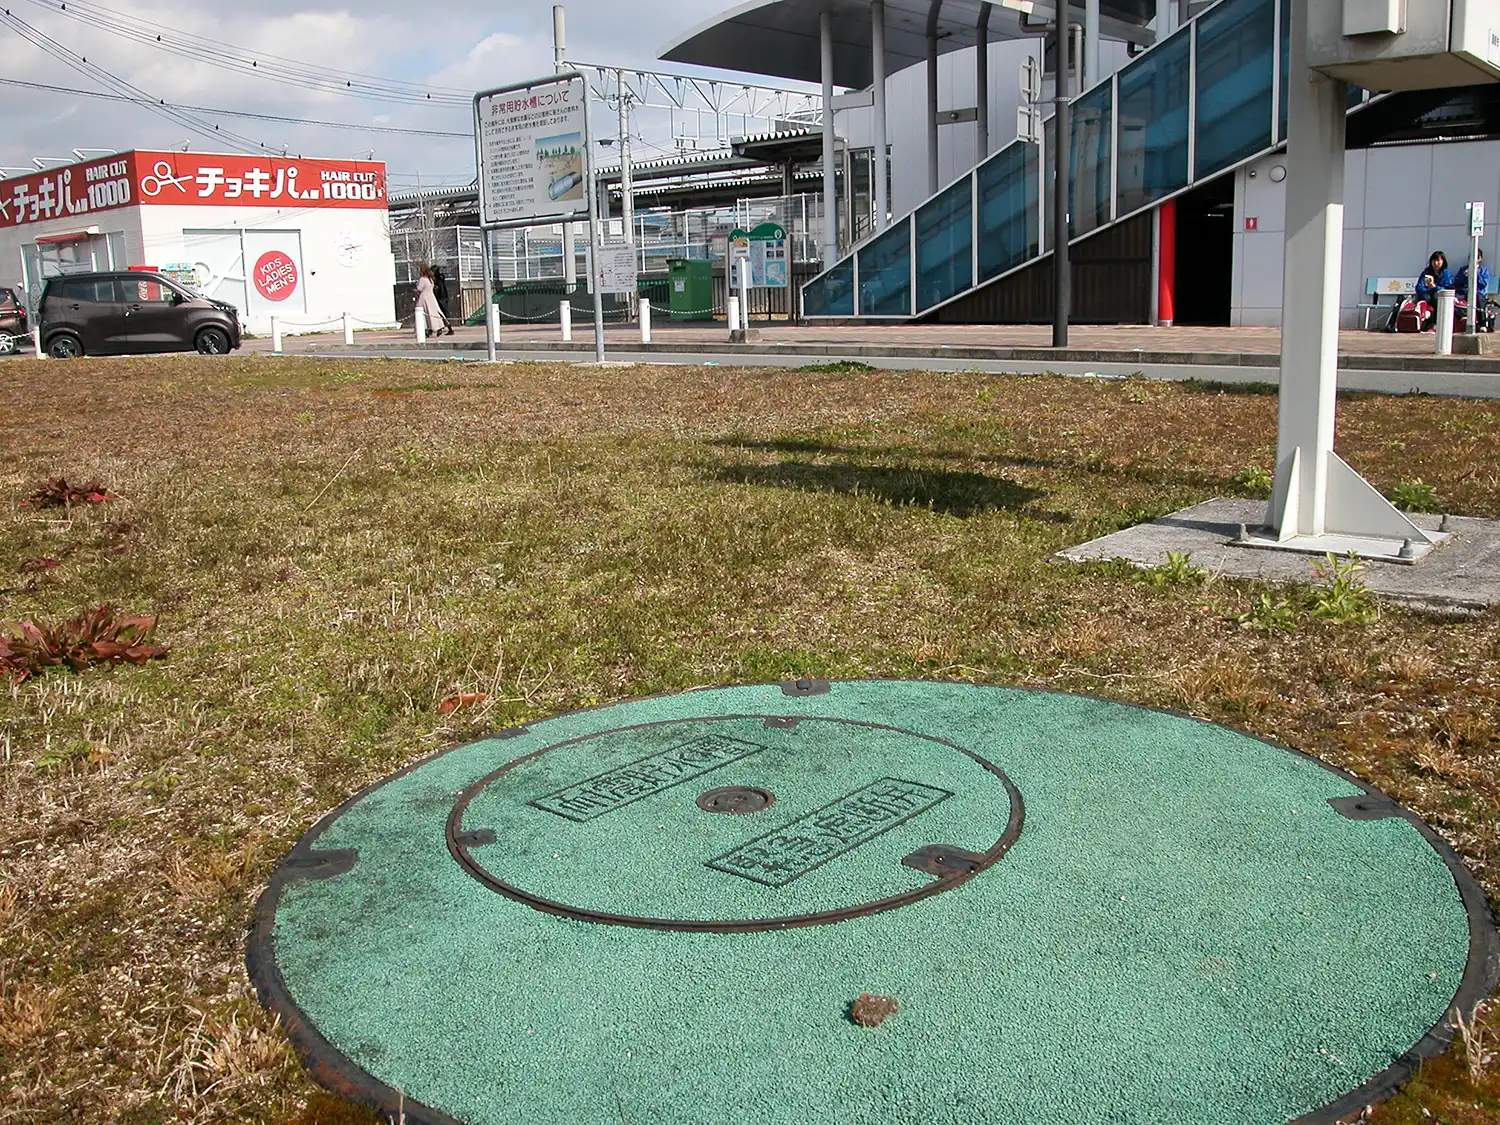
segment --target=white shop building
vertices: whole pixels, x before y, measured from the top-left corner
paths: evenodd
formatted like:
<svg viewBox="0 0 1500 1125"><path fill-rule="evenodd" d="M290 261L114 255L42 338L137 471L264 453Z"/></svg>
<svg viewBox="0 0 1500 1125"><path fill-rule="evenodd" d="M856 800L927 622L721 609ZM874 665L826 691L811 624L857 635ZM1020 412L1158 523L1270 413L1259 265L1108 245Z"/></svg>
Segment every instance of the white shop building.
<svg viewBox="0 0 1500 1125"><path fill-rule="evenodd" d="M0 284L24 290L34 312L45 278L72 273L111 269L155 269L188 282L210 296L236 305L249 332L267 334L274 315L286 331L333 329L346 312L362 327L394 323L394 263L390 246L384 163L372 162L170 152L132 151L0 181Z"/></svg>

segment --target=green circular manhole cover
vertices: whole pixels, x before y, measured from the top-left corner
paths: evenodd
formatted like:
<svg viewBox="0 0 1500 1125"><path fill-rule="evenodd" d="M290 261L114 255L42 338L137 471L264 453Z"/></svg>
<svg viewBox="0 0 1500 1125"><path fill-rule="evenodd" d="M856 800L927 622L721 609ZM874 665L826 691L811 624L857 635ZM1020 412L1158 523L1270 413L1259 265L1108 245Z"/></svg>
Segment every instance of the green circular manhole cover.
<svg viewBox="0 0 1500 1125"><path fill-rule="evenodd" d="M1073 1125L1080 1120L1237 1125L1330 1122L1391 1090L1417 1059L1447 1042L1447 1013L1487 995L1495 977L1495 939L1484 897L1448 847L1416 818L1348 777L1270 743L1181 716L1062 694L956 684L799 682L651 698L554 718L430 758L355 797L314 826L282 864L259 906L250 972L321 1082L414 1123L708 1125L743 1120L762 1125Z"/></svg>

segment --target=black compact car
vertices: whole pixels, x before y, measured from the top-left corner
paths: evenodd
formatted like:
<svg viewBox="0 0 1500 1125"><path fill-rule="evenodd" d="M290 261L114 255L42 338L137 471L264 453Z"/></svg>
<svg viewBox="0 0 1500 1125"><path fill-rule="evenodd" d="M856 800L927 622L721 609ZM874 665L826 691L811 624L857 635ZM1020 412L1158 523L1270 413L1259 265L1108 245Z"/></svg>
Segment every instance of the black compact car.
<svg viewBox="0 0 1500 1125"><path fill-rule="evenodd" d="M235 306L209 298L161 274L133 271L73 274L47 280L38 309L42 347L54 358L195 350L203 354L225 354L241 346L241 328Z"/></svg>
<svg viewBox="0 0 1500 1125"><path fill-rule="evenodd" d="M23 299L12 289L0 287L0 355L13 354L19 349L30 331L27 309Z"/></svg>

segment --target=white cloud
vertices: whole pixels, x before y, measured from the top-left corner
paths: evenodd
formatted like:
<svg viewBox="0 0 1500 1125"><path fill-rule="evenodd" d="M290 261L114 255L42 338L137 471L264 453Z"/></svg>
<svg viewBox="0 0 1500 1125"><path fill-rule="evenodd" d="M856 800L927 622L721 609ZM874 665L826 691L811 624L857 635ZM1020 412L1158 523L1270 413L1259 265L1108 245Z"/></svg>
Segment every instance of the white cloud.
<svg viewBox="0 0 1500 1125"><path fill-rule="evenodd" d="M264 0L254 5L169 5L151 0L103 0L110 10L159 24L166 40L174 30L210 38L234 56L258 53L379 77L472 91L544 75L553 69L551 6L544 0L513 9L413 5L395 0L364 0L355 7L335 0ZM237 73L89 26L33 2L11 5L13 14L158 99L279 116L469 134L470 113L466 106L404 105L310 89L251 73ZM0 165L26 165L33 156L77 148L152 148L182 143L185 127L132 105L10 86L4 89L8 128L0 148ZM213 123L279 148L338 158L374 147L399 184L462 179L473 175L472 141L464 137L440 138L215 117ZM654 0L650 5L609 0L575 0L567 6L570 59L650 69L661 46L674 36L732 5L733 0ZM84 90L102 87L10 33L6 36L6 77ZM195 137L194 148L216 147Z"/></svg>

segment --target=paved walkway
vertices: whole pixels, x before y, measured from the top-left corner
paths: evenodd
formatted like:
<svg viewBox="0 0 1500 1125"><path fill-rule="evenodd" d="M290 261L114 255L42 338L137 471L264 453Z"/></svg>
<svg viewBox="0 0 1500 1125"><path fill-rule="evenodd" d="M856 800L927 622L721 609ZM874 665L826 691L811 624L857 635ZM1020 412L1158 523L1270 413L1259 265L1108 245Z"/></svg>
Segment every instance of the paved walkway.
<svg viewBox="0 0 1500 1125"><path fill-rule="evenodd" d="M1051 326L919 325L798 326L779 323L755 325L762 345L948 349L978 349L1051 348ZM1277 356L1280 349L1280 328L1218 328L1123 326L1075 326L1070 331L1069 350L1195 355ZM1396 334L1355 330L1340 332L1340 354L1358 356L1435 358L1433 334ZM653 344L725 346L728 334L722 323L677 326L659 321L653 328ZM560 332L555 324L501 324L501 347L508 349L561 344ZM384 347L412 343L411 331L360 331L355 339L360 347ZM292 353L342 342L338 334L322 334L285 338L284 350ZM639 329L632 324L606 327L606 342L611 348L640 346ZM483 344L482 327L460 327L453 338L442 337L442 347ZM580 320L575 322L574 344L583 348L592 342L592 326ZM269 339L246 341L250 350L270 350ZM1464 356L1446 362L1463 363Z"/></svg>

